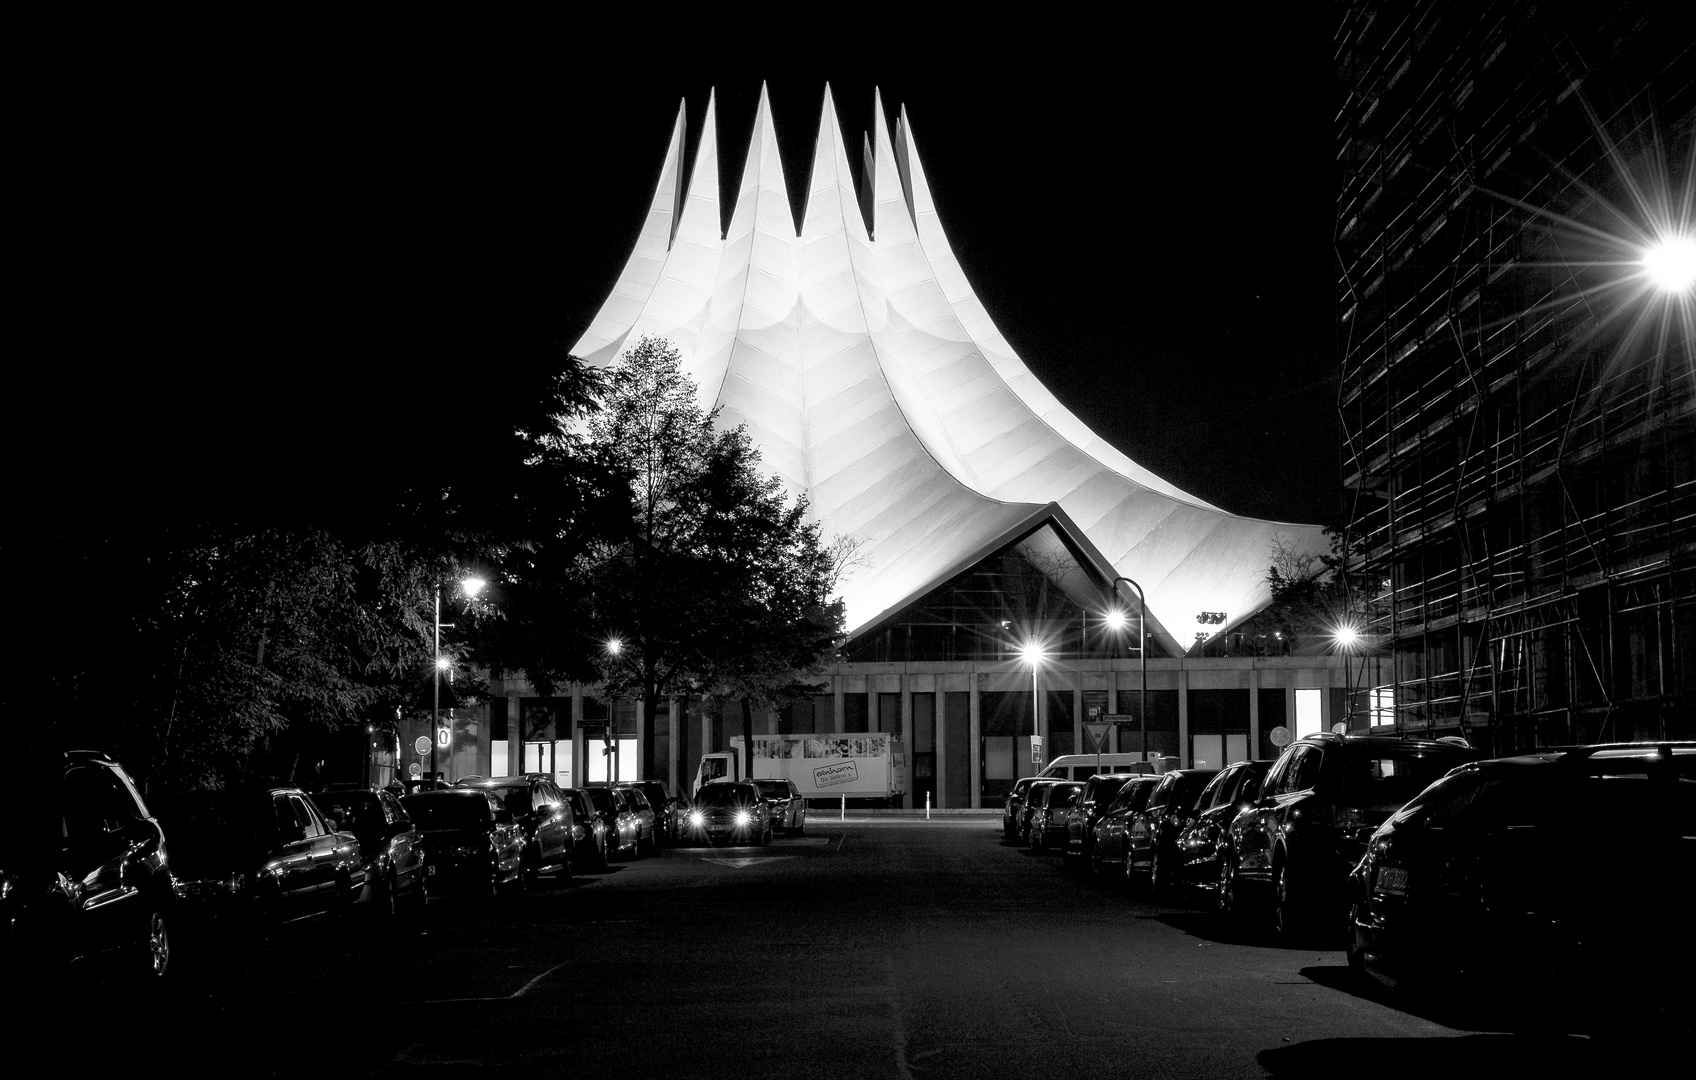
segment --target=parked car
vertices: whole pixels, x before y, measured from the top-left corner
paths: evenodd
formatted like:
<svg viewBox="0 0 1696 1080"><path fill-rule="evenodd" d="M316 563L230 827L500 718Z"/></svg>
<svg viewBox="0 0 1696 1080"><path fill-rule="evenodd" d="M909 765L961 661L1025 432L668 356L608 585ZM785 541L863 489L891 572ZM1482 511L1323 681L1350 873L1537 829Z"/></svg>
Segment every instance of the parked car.
<svg viewBox="0 0 1696 1080"><path fill-rule="evenodd" d="M772 837L772 826L766 802L752 782L719 780L704 785L696 795L689 816L689 838L691 842L706 842L725 841L737 843L767 844Z"/></svg>
<svg viewBox="0 0 1696 1080"><path fill-rule="evenodd" d="M1030 817L1027 827L1028 846L1033 852L1044 853L1056 845L1064 846L1066 839L1067 815L1079 798L1084 785L1079 782L1066 780L1032 786L1029 802Z"/></svg>
<svg viewBox="0 0 1696 1080"><path fill-rule="evenodd" d="M682 801L670 793L664 784L656 780L621 782L620 789L636 789L642 791L654 812L658 842L665 844L676 843L680 834L678 828L681 818L676 808Z"/></svg>
<svg viewBox="0 0 1696 1080"><path fill-rule="evenodd" d="M0 848L0 921L6 929L5 952L16 973L33 979L45 972L62 975L65 963L112 960L158 980L172 975L178 962L179 916L164 830L120 764L106 754L94 751L47 752L16 763L28 770L23 784L13 783L4 846ZM20 983L12 986L20 994L31 989Z"/></svg>
<svg viewBox="0 0 1696 1080"><path fill-rule="evenodd" d="M1264 778L1260 799L1233 818L1220 864L1219 909L1233 919L1262 916L1280 941L1296 943L1315 927L1334 933L1342 926L1341 907L1347 876L1364 854L1369 836L1404 804L1451 769L1483 757L1460 739L1421 740L1322 733L1301 738L1287 746Z"/></svg>
<svg viewBox="0 0 1696 1080"><path fill-rule="evenodd" d="M1145 804L1159 777L1150 775L1134 775L1117 792L1094 826L1090 857L1090 868L1096 876L1102 876L1111 868L1121 868L1126 860L1126 837L1128 825Z"/></svg>
<svg viewBox="0 0 1696 1080"><path fill-rule="evenodd" d="M337 829L354 834L364 860L365 884L355 903L371 905L392 918L404 902L423 907L428 903L428 878L422 837L392 792L350 787L334 788L310 796L315 806Z"/></svg>
<svg viewBox="0 0 1696 1080"><path fill-rule="evenodd" d="M1218 891L1221 844L1234 817L1259 799L1261 781L1274 762L1268 760L1238 762L1228 765L1210 780L1196 800L1194 816L1181 829L1175 842L1179 863L1178 884L1182 889L1216 895Z"/></svg>
<svg viewBox="0 0 1696 1080"><path fill-rule="evenodd" d="M568 787L561 792L572 809L573 817L574 872L581 870L605 870L610 862L611 828L598 812L586 789Z"/></svg>
<svg viewBox="0 0 1696 1080"><path fill-rule="evenodd" d="M620 791L602 786L591 786L584 790L596 813L607 827L608 861L636 856L641 823Z"/></svg>
<svg viewBox="0 0 1696 1080"><path fill-rule="evenodd" d="M523 859L526 838L511 812L493 792L471 787L425 790L402 798L402 804L424 836L431 889L455 888L485 898L493 898L504 885L521 892L525 886Z"/></svg>
<svg viewBox="0 0 1696 1080"><path fill-rule="evenodd" d="M1177 835L1193 816L1197 797L1219 770L1203 769L1178 769L1162 773L1141 810L1129 818L1126 827L1126 857L1124 866L1127 883L1131 885L1146 884L1150 893L1157 896L1171 891L1177 880L1179 862Z"/></svg>
<svg viewBox="0 0 1696 1080"><path fill-rule="evenodd" d="M658 812L649 801L641 787L622 785L617 790L625 802L627 809L637 820L635 854L641 856L650 854L657 848L660 829Z"/></svg>
<svg viewBox="0 0 1696 1080"><path fill-rule="evenodd" d="M776 829L780 829L788 835L800 835L804 830L805 825L806 803L794 781L786 779L757 779L752 781L768 804L768 812Z"/></svg>
<svg viewBox="0 0 1696 1080"><path fill-rule="evenodd" d="M524 835L524 869L529 881L533 883L540 874L553 872L567 882L572 876L572 859L575 847L573 834L574 818L570 803L551 778L540 774L461 780L458 785L494 793L512 814Z"/></svg>
<svg viewBox="0 0 1696 1080"><path fill-rule="evenodd" d="M1059 783L1068 782L1062 778L1051 778L1037 777L1025 789L1023 800L1015 819L1015 834L1019 843L1028 846L1030 842L1030 827L1034 810L1038 800L1044 798L1043 791L1047 788Z"/></svg>
<svg viewBox="0 0 1696 1080"><path fill-rule="evenodd" d="M1017 779L1005 798L1002 828L1004 840L1023 842L1022 827L1025 803L1030 785L1041 778L1034 776Z"/></svg>
<svg viewBox="0 0 1696 1080"><path fill-rule="evenodd" d="M1439 990L1446 1002L1475 1006L1511 1002L1601 1031L1629 1031L1632 1037L1691 1023L1686 974L1696 967L1696 938L1684 927L1658 924L1659 915L1688 910L1691 865L1696 858L1696 742L1602 745L1462 765L1422 791L1377 828L1347 883L1347 954L1351 969L1402 990Z"/></svg>
<svg viewBox="0 0 1696 1080"><path fill-rule="evenodd" d="M1119 790L1134 775L1129 773L1105 773L1091 776L1085 783L1078 801L1066 815L1066 836L1064 854L1070 860L1089 860L1093 848L1095 823L1105 811Z"/></svg>
<svg viewBox="0 0 1696 1080"><path fill-rule="evenodd" d="M159 819L168 836L177 895L194 911L196 923L226 935L241 936L253 931L268 932L285 923L347 911L366 888L367 862L354 832L334 828L303 790L289 786L258 786L180 794L156 799Z"/></svg>

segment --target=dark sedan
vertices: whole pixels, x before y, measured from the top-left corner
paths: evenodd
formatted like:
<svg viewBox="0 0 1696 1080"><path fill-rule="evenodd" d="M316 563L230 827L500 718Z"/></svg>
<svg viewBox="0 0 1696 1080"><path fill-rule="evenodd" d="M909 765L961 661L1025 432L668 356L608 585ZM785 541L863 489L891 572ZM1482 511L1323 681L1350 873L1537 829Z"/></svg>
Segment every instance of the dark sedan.
<svg viewBox="0 0 1696 1080"><path fill-rule="evenodd" d="M565 881L571 879L574 844L574 815L569 801L551 779L542 775L528 774L523 776L465 779L456 784L494 793L512 814L523 833L525 843L524 862L526 877L533 883L540 874L552 872Z"/></svg>
<svg viewBox="0 0 1696 1080"><path fill-rule="evenodd" d="M423 908L428 902L428 881L422 837L393 793L362 788L334 788L310 796L321 813L341 830L353 832L365 861L366 883L358 902L371 904L390 917L406 902Z"/></svg>
<svg viewBox="0 0 1696 1080"><path fill-rule="evenodd" d="M1071 860L1089 860L1092 856L1095 824L1106 811L1121 787L1134 775L1124 772L1093 775L1086 781L1080 798L1067 814L1064 855Z"/></svg>
<svg viewBox="0 0 1696 1080"><path fill-rule="evenodd" d="M1091 872L1098 876L1108 873L1110 869L1122 867L1126 861L1128 825L1142 809L1159 778L1152 775L1135 775L1116 792L1113 799L1095 823L1090 855Z"/></svg>
<svg viewBox="0 0 1696 1080"><path fill-rule="evenodd" d="M1125 871L1127 883L1133 886L1145 882L1153 895L1168 892L1176 885L1179 863L1177 840L1179 833L1194 815L1196 801L1203 789L1219 770L1183 769L1165 772L1149 794L1143 808L1129 819L1126 828L1126 848Z"/></svg>
<svg viewBox="0 0 1696 1080"><path fill-rule="evenodd" d="M402 805L423 833L432 888L457 888L490 899L506 884L521 892L526 884L523 869L524 834L508 809L493 792L470 787L422 791L402 798Z"/></svg>
<svg viewBox="0 0 1696 1080"><path fill-rule="evenodd" d="M609 864L611 842L610 837L611 831L607 822L600 814L586 789L578 788L562 789L562 794L571 807L573 815L573 870L595 871L606 870Z"/></svg>
<svg viewBox="0 0 1696 1080"><path fill-rule="evenodd" d="M354 833L334 828L302 789L278 786L196 792L157 800L160 820L167 833L178 894L200 917L237 934L253 929L268 930L282 923L345 911L363 891L367 873L365 857Z"/></svg>
<svg viewBox="0 0 1696 1080"><path fill-rule="evenodd" d="M1696 965L1695 937L1677 924L1690 899L1691 866L1696 860L1696 742L1596 746L1463 765L1425 789L1376 830L1349 880L1346 948L1351 968L1393 987L1435 990L1448 1004L1474 1007L1518 1003L1546 1020L1577 1021L1593 1032L1619 1030L1648 1033L1689 1021L1688 987L1681 978Z"/></svg>
<svg viewBox="0 0 1696 1080"><path fill-rule="evenodd" d="M1176 848L1179 861L1179 885L1185 889L1218 895L1222 843L1234 818L1259 798L1261 781L1273 763L1269 760L1236 762L1221 770L1202 791L1196 802L1194 816L1182 828L1177 837Z"/></svg>
<svg viewBox="0 0 1696 1080"><path fill-rule="evenodd" d="M1063 850L1066 841L1067 815L1079 798L1084 785L1079 782L1067 780L1032 786L1028 805L1029 819L1026 830L1029 850L1041 854L1057 846Z"/></svg>
<svg viewBox="0 0 1696 1080"><path fill-rule="evenodd" d="M772 837L772 827L766 803L751 782L714 781L703 786L696 796L688 816L688 839L693 842L727 842L735 844L767 844Z"/></svg>
<svg viewBox="0 0 1696 1080"><path fill-rule="evenodd" d="M775 829L780 829L787 835L799 835L804 831L806 808L806 803L794 782L787 779L757 779L752 781L768 804L768 811Z"/></svg>

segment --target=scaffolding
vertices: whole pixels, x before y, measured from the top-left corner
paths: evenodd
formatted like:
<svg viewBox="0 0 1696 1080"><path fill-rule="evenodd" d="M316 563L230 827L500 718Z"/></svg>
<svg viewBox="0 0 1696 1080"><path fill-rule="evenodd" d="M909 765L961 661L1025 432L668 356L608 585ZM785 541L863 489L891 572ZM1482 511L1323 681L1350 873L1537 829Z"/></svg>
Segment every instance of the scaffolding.
<svg viewBox="0 0 1696 1080"><path fill-rule="evenodd" d="M1358 661L1350 723L1421 735L1461 734L1497 752L1611 739L1692 737L1696 684L1696 381L1687 321L1655 319L1660 299L1621 286L1621 219L1641 209L1624 193L1636 170L1679 168L1692 137L1691 46L1640 5L1558 16L1531 4L1386 4L1350 4L1338 25L1336 63L1346 94L1337 118L1340 176L1338 234L1344 476L1351 498L1348 544L1380 591L1372 598L1374 654Z"/></svg>

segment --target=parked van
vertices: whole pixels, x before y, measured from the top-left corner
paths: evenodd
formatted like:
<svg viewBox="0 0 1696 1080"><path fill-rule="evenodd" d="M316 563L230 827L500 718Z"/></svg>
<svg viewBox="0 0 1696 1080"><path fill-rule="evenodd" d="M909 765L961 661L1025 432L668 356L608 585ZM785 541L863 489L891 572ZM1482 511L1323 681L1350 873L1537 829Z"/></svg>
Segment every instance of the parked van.
<svg viewBox="0 0 1696 1080"><path fill-rule="evenodd" d="M1037 775L1046 778L1053 777L1084 781L1098 773L1130 773L1153 774L1164 770L1159 768L1161 760L1157 755L1145 762L1138 753L1104 753L1099 755L1093 754L1070 754L1058 756Z"/></svg>

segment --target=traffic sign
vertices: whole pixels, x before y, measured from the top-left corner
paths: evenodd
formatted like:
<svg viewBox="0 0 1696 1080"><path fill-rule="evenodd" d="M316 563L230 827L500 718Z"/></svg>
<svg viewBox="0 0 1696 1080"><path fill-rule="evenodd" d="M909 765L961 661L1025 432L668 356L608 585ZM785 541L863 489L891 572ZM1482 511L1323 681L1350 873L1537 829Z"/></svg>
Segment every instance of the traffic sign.
<svg viewBox="0 0 1696 1080"><path fill-rule="evenodd" d="M417 778L421 776L421 765L417 761L409 764L408 770L409 774L412 778Z"/></svg>
<svg viewBox="0 0 1696 1080"><path fill-rule="evenodd" d="M1042 745L1043 741L1040 736L1033 736L1031 739L1031 759L1033 764L1041 765L1043 761L1042 752Z"/></svg>
<svg viewBox="0 0 1696 1080"><path fill-rule="evenodd" d="M416 753L420 755L426 755L430 753L432 743L428 736L419 736L414 745Z"/></svg>
<svg viewBox="0 0 1696 1080"><path fill-rule="evenodd" d="M1085 731L1089 734L1095 749L1099 752L1104 744L1107 732L1114 726L1109 723L1093 722L1084 724Z"/></svg>
<svg viewBox="0 0 1696 1080"><path fill-rule="evenodd" d="M1282 747L1288 744L1291 740L1291 735L1287 727L1281 725L1273 728L1269 735L1270 740L1274 746Z"/></svg>
<svg viewBox="0 0 1696 1080"><path fill-rule="evenodd" d="M1120 725L1136 723L1137 721L1135 716L1128 714L1106 714L1100 717L1101 722Z"/></svg>

